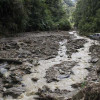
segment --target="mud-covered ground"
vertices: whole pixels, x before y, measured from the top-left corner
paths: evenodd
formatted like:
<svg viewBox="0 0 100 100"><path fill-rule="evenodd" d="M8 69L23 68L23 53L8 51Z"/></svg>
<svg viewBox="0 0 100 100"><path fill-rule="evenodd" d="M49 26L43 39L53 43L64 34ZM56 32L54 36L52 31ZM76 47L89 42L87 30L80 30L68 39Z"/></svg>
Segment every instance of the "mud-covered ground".
<svg viewBox="0 0 100 100"><path fill-rule="evenodd" d="M17 37L1 38L0 43L0 93L4 95L2 96L6 96L10 95L14 97L15 98L21 94L21 93L25 92L25 85L21 82L22 80L23 75L32 73L31 72L31 68L38 65L38 60L41 59L47 59L54 58L58 53L59 46L59 42L66 38L70 39L71 38L69 34L66 34L67 32L48 32L41 33L43 32L39 33L26 33L23 37L23 35ZM18 64L14 63L15 59L23 63L22 64ZM11 64L10 62L9 64L9 60L12 60Z"/></svg>
<svg viewBox="0 0 100 100"><path fill-rule="evenodd" d="M79 92L73 97L73 100L82 100L80 99L85 100L99 100L100 98L100 41L96 41L96 40L92 42L94 43L90 46L89 50L91 57L90 61L89 59L90 66L87 70L89 71L89 73L84 82L83 88L81 88ZM77 85L73 85L76 86L80 87L80 84L75 84Z"/></svg>
<svg viewBox="0 0 100 100"><path fill-rule="evenodd" d="M91 82L91 81L95 82L99 81L100 67L99 69L100 61L100 47L98 44L94 46L93 41L85 37L80 37L75 33L77 32L72 32L73 34L68 33L70 32L63 31L59 31L61 32L47 32L27 33L23 34L16 36L18 37L1 38L0 41L0 98L4 99L5 100L37 100L35 99L42 100L71 100L72 96L76 94L83 86L85 84L84 81L85 79ZM95 66L99 66L97 67L95 69ZM93 73L95 74L93 77Z"/></svg>
<svg viewBox="0 0 100 100"><path fill-rule="evenodd" d="M10 38L5 38L1 39L0 44L0 57L5 58L15 58L23 60L24 59L29 60L27 59L38 57L36 58L41 58L46 59L50 57L51 58L56 56L57 55L57 51L59 48L59 42L63 40L65 38L70 38L70 36L66 34L64 33L66 32L59 32L51 33L47 32L49 33L43 32L45 33L33 33L33 36L32 33L26 34L25 35L25 36L11 38L9 37Z"/></svg>

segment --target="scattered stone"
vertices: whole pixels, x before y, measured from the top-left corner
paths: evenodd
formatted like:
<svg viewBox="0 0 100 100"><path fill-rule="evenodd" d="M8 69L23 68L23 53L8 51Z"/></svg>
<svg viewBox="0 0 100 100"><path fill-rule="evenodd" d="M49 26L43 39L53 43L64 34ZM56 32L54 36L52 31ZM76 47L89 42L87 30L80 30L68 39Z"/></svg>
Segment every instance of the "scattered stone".
<svg viewBox="0 0 100 100"><path fill-rule="evenodd" d="M40 79L37 78L33 78L31 80L34 82L36 82Z"/></svg>
<svg viewBox="0 0 100 100"><path fill-rule="evenodd" d="M79 100L83 98L85 99L83 100L99 100L100 96L99 93L100 95L100 84L98 83L94 84L96 83L92 83L90 84L89 84L83 89L78 92L77 95L74 96L72 100Z"/></svg>
<svg viewBox="0 0 100 100"><path fill-rule="evenodd" d="M69 78L70 77L70 73L67 75L59 75L57 79L62 80L60 79Z"/></svg>
<svg viewBox="0 0 100 100"><path fill-rule="evenodd" d="M11 64L13 63L16 64L22 64L22 62L14 59L6 59L0 58L0 63L8 62L6 63Z"/></svg>
<svg viewBox="0 0 100 100"><path fill-rule="evenodd" d="M88 42L84 39L77 39L73 40L69 40L67 44L66 43L67 48L67 52L66 53L68 56L68 58L71 58L72 53L74 53L78 52L78 49L83 48L85 43Z"/></svg>
<svg viewBox="0 0 100 100"><path fill-rule="evenodd" d="M39 62L39 60L38 59L34 59L32 63L35 67L36 66L40 65Z"/></svg>
<svg viewBox="0 0 100 100"><path fill-rule="evenodd" d="M9 95L14 97L15 98L16 98L22 94L24 91L25 93L25 89L22 87L11 87L13 88L6 89L3 94L5 96L9 96Z"/></svg>
<svg viewBox="0 0 100 100"><path fill-rule="evenodd" d="M35 94L34 92L30 92L25 95L30 96L31 96Z"/></svg>
<svg viewBox="0 0 100 100"><path fill-rule="evenodd" d="M100 66L96 68L98 69L96 69L97 71L98 76L100 73Z"/></svg>
<svg viewBox="0 0 100 100"><path fill-rule="evenodd" d="M97 63L99 59L97 58L92 58L90 61L90 63Z"/></svg>
<svg viewBox="0 0 100 100"><path fill-rule="evenodd" d="M78 83L70 85L74 88L77 88L82 87L82 83Z"/></svg>
<svg viewBox="0 0 100 100"><path fill-rule="evenodd" d="M67 93L71 92L66 90L55 89L54 91L50 90L47 86L42 87L44 88L38 90L37 95L38 95L40 96L35 99L42 100L66 100L64 98L66 97Z"/></svg>
<svg viewBox="0 0 100 100"><path fill-rule="evenodd" d="M46 75L45 78L46 78L48 83L50 83L54 81L58 82L59 81L66 78L69 78L71 74L73 74L72 70L71 70L76 64L76 62L72 61L66 61L64 62L63 62L60 64L55 65L51 67L46 71Z"/></svg>
<svg viewBox="0 0 100 100"><path fill-rule="evenodd" d="M0 69L0 74L4 76L7 72L7 69L3 68Z"/></svg>

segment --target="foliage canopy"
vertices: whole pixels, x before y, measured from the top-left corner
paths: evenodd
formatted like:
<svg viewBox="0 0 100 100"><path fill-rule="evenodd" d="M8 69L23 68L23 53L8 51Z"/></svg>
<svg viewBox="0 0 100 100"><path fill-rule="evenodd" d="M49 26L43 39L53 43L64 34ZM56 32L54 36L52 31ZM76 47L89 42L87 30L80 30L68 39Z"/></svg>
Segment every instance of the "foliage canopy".
<svg viewBox="0 0 100 100"><path fill-rule="evenodd" d="M69 17L67 15L68 11L67 13L66 10L63 4L63 0L0 0L0 33L14 33L26 31L46 30L69 30L71 28L70 24L68 20ZM69 1L71 0L67 0L67 5L68 5L72 6L72 2Z"/></svg>
<svg viewBox="0 0 100 100"><path fill-rule="evenodd" d="M81 31L79 32L100 32L100 0L79 0L77 4L76 9L74 15L75 22L75 26L79 28L78 29Z"/></svg>

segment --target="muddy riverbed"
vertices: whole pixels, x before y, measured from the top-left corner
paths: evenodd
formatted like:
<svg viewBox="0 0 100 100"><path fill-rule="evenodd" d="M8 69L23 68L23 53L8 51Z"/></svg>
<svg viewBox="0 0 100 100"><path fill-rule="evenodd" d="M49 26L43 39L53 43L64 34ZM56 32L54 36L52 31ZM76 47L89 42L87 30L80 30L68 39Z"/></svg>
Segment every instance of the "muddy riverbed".
<svg viewBox="0 0 100 100"><path fill-rule="evenodd" d="M90 72L89 69L91 65L91 63L90 62L94 55L96 55L95 59L93 61L98 60L96 54L91 54L94 42L93 40L87 39L89 38L79 36L76 31L69 32L65 32L64 31L60 32L52 32L47 33L47 32L27 35L13 38L4 38L0 40L0 58L4 58L2 59L4 60L0 59L0 96L1 100L57 100L68 100L80 90L81 86L76 86L76 84L82 84L87 79L89 79ZM10 59L10 64L9 62Z"/></svg>

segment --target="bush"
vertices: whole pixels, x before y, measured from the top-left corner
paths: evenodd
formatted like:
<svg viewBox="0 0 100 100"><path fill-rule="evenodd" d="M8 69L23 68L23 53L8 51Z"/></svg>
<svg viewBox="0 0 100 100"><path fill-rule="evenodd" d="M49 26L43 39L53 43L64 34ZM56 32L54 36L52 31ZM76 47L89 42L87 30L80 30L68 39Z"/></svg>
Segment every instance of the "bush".
<svg viewBox="0 0 100 100"><path fill-rule="evenodd" d="M61 30L66 30L67 31L71 29L71 26L68 20L67 19L63 19L59 21L61 22L58 23L58 29Z"/></svg>

